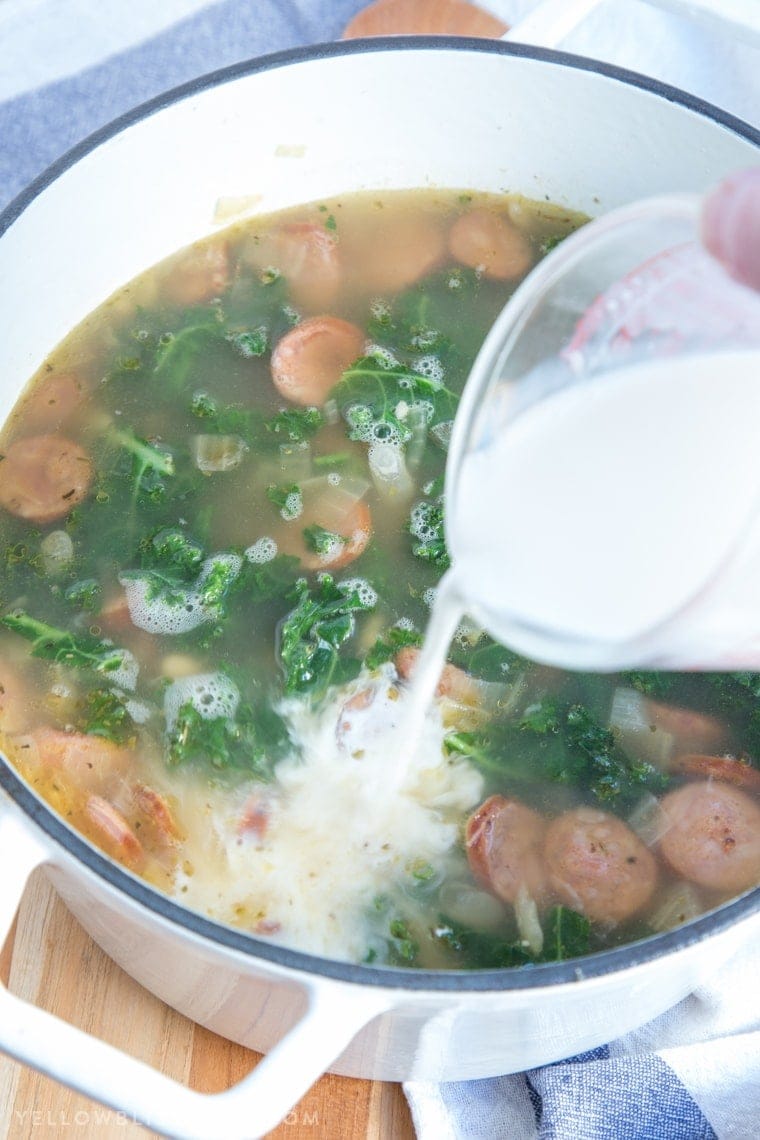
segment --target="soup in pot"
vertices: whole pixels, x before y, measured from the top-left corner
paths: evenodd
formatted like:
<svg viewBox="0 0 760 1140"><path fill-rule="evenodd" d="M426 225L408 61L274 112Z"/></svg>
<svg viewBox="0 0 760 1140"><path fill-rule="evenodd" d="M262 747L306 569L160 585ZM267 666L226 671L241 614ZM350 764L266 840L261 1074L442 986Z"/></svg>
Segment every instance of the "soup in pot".
<svg viewBox="0 0 760 1140"><path fill-rule="evenodd" d="M581 955L670 928L760 882L760 677L752 674L572 674L537 665L493 642L472 622L462 622L418 740L404 737L407 696L436 584L447 565L442 477L452 423L468 370L493 319L533 264L583 220L578 214L519 196L428 191L355 195L237 224L155 267L114 296L69 336L34 377L3 431L0 467L1 626L0 725L6 754L38 793L73 827L128 869L191 908L262 938L335 959L434 968L512 967Z"/></svg>

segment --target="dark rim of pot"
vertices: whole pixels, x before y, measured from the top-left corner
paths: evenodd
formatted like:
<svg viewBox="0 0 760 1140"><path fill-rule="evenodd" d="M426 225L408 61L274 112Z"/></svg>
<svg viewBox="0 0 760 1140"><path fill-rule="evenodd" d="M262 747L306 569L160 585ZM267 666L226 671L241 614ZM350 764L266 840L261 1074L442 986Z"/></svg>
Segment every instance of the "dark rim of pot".
<svg viewBox="0 0 760 1140"><path fill-rule="evenodd" d="M90 871L156 915L212 943L290 969L353 983L408 990L465 991L499 991L551 986L598 977L641 965L712 936L760 910L760 887L677 929L582 958L499 970L467 971L377 967L329 960L262 941L253 936L215 922L185 908L114 863L65 824L16 773L0 753L0 785L36 825ZM760 131L730 114L679 89L622 68L564 52L482 39L402 36L322 44L275 53L212 72L162 94L115 119L64 154L26 188L0 213L0 236L44 189L79 159L127 127L180 100L236 78L297 63L346 55L406 51L465 51L526 58L553 65L597 73L678 104L718 124L760 147Z"/></svg>

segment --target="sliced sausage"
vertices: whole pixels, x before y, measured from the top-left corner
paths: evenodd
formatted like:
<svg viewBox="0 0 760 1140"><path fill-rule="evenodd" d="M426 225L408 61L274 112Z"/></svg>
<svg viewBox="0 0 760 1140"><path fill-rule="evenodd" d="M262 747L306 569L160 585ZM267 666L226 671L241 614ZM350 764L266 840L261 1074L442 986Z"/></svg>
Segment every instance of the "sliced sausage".
<svg viewBox="0 0 760 1140"><path fill-rule="evenodd" d="M9 447L0 465L0 505L18 517L43 525L65 516L86 497L92 480L92 464L86 451L76 443L60 435L47 434L19 439Z"/></svg>
<svg viewBox="0 0 760 1140"><path fill-rule="evenodd" d="M248 242L242 255L244 261L259 270L276 269L286 280L291 298L295 305L313 312L328 309L333 303L342 283L343 275L337 240L323 226L309 222L294 222L284 224Z"/></svg>
<svg viewBox="0 0 760 1140"><path fill-rule="evenodd" d="M465 838L468 861L474 876L505 902L514 903L521 887L525 888L536 903L545 902L548 892L547 874L543 856L543 845L547 824L543 817L517 800L494 794L467 821Z"/></svg>
<svg viewBox="0 0 760 1140"><path fill-rule="evenodd" d="M114 777L119 776L127 770L131 761L130 751L112 742L97 736L73 732L67 732L48 727L40 727L28 736L36 751L36 760L41 766L60 771L79 787L90 791L99 790Z"/></svg>
<svg viewBox="0 0 760 1140"><path fill-rule="evenodd" d="M370 509L364 498L338 485L333 485L326 476L316 478L302 485L302 511L297 517L277 530L276 539L279 552L299 558L304 569L332 571L345 567L361 555L372 537L372 518ZM304 537L304 530L317 525L337 538L322 553L311 549Z"/></svg>
<svg viewBox="0 0 760 1140"><path fill-rule="evenodd" d="M671 772L692 777L700 777L706 779L714 779L745 788L751 792L760 793L760 770L745 762L733 757L716 756L692 753L677 756L671 765Z"/></svg>
<svg viewBox="0 0 760 1140"><path fill-rule="evenodd" d="M464 213L453 223L449 236L449 249L452 256L460 263L483 273L486 278L497 280L512 280L522 277L533 264L533 253L528 239L508 220L486 208L478 207Z"/></svg>
<svg viewBox="0 0 760 1140"><path fill-rule="evenodd" d="M132 867L138 867L144 860L144 852L140 842L122 814L108 801L97 795L92 795L88 798L85 808L85 812L91 831L99 843L116 858Z"/></svg>
<svg viewBox="0 0 760 1140"><path fill-rule="evenodd" d="M683 753L711 752L718 749L728 738L728 731L725 724L715 717L708 714L658 701L651 700L647 698L645 702L645 714L654 727L672 735L674 739L674 754Z"/></svg>
<svg viewBox="0 0 760 1140"><path fill-rule="evenodd" d="M700 886L718 891L736 893L760 883L760 806L743 791L726 783L715 781L689 783L665 796L662 801L662 811L669 826L660 842L660 851L664 859L678 875Z"/></svg>
<svg viewBox="0 0 760 1140"><path fill-rule="evenodd" d="M588 917L591 921L613 926L633 916L645 906L654 893L658 876L656 859L634 832L618 817L590 807L580 807L564 813L551 822L547 830L544 851L550 884L563 903Z"/></svg>
<svg viewBox="0 0 760 1140"><path fill-rule="evenodd" d="M279 341L272 354L271 369L274 385L283 397L301 406L320 406L324 404L332 388L338 383L343 373L362 353L365 342L364 333L356 326L341 319L329 316L317 316L304 321L291 330Z"/></svg>
<svg viewBox="0 0 760 1140"><path fill-rule="evenodd" d="M53 372L34 385L20 406L17 418L27 432L36 432L56 430L69 419L82 403L85 393L85 386L74 374Z"/></svg>
<svg viewBox="0 0 760 1140"><path fill-rule="evenodd" d="M230 279L230 261L226 243L217 241L191 247L175 257L167 268L163 286L165 296L176 305L189 306L205 303L223 294L227 289Z"/></svg>
<svg viewBox="0 0 760 1140"><path fill-rule="evenodd" d="M150 786L139 783L133 787L132 791L134 802L137 808L149 822L160 840L164 842L171 842L179 838L181 833L166 798Z"/></svg>
<svg viewBox="0 0 760 1140"><path fill-rule="evenodd" d="M445 663L436 690L436 696L447 698L460 704L476 706L480 703L481 695L479 683L468 673L450 663ZM394 661L399 676L405 680L410 680L416 668L421 650L414 646L408 646L401 649L396 655Z"/></svg>
<svg viewBox="0 0 760 1140"><path fill-rule="evenodd" d="M362 292L388 295L409 288L443 264L446 252L446 237L442 224L434 218L425 219L408 214L399 207L385 207L374 216L362 219L361 227L352 232L347 225L342 237L344 261L355 289Z"/></svg>

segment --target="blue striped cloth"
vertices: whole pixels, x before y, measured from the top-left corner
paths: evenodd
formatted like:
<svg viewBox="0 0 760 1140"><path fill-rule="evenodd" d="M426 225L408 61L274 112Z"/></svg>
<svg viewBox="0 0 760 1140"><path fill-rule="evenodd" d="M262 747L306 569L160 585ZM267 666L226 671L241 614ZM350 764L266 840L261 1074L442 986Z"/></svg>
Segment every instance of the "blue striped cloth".
<svg viewBox="0 0 760 1140"><path fill-rule="evenodd" d="M718 979L639 1031L586 1054L522 1074L477 1081L442 1084L410 1081L405 1087L419 1136L429 1140L759 1140L760 1124L760 919L754 941L721 972ZM362 4L357 0L165 0L173 16L168 25L159 6L146 0L132 0L126 47L107 35L109 12L124 24L121 0L100 0L96 15L90 0L36 0L32 14L24 11L27 0L0 0L0 209L52 161L92 131L138 103L205 72L267 52L334 39ZM682 86L749 120L760 113L757 59L747 45L717 42L713 28L683 24L678 18L632 0L610 0L563 46L639 70ZM535 0L493 0L487 5L511 24L530 9ZM58 27L82 64L72 75L66 63L67 49L55 40Z"/></svg>

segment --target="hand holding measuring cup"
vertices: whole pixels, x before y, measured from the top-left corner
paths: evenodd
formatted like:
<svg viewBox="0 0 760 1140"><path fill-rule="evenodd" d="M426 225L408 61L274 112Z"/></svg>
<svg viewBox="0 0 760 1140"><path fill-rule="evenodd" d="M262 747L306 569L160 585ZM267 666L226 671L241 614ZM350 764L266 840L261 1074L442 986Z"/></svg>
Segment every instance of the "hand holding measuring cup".
<svg viewBox="0 0 760 1140"><path fill-rule="evenodd" d="M566 240L519 288L497 322L475 364L454 431L447 472L447 533L456 587L467 609L495 637L528 656L565 667L607 670L635 667L760 668L760 296L746 285L760 286L760 171L748 171L721 184L704 202L694 196L672 196L640 202L603 216Z"/></svg>

